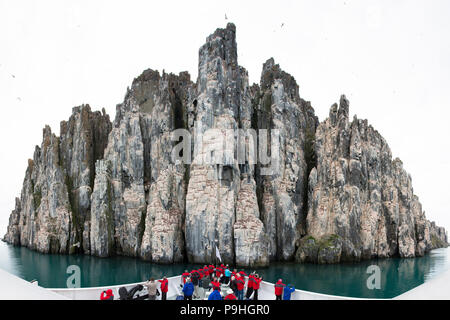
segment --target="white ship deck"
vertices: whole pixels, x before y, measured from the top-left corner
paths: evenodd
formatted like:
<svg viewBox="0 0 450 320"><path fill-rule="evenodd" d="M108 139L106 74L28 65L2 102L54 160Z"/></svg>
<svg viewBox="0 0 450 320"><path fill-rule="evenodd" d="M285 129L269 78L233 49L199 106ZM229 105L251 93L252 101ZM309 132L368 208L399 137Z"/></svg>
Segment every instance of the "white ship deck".
<svg viewBox="0 0 450 320"><path fill-rule="evenodd" d="M450 270L448 270L419 286L398 296L393 299L400 300L450 300Z"/></svg>
<svg viewBox="0 0 450 320"><path fill-rule="evenodd" d="M116 300L119 296L118 289L125 286L128 290L142 283L133 283L135 284L122 285L105 287L70 289L48 289L62 296L76 300L99 300L100 293L107 289L112 289ZM292 300L360 300L356 298L335 296L327 295L305 291L300 290L296 290L291 297ZM181 276L169 278L169 290L167 296L169 300L175 300L176 296L181 295ZM274 291L274 284L262 281L261 284L258 296L259 300L275 300ZM228 287L223 285L221 290L225 297ZM141 293L141 295L146 294L145 288ZM209 293L205 293L207 298ZM201 293L203 289L199 289Z"/></svg>
<svg viewBox="0 0 450 320"><path fill-rule="evenodd" d="M0 292L0 300L67 300L68 298L63 295L60 295L50 290L40 287L36 284L31 283L7 272L1 269L0 270L0 282L2 289Z"/></svg>
<svg viewBox="0 0 450 320"><path fill-rule="evenodd" d="M137 283L122 285L100 287L67 289L47 289L31 283L0 269L0 282L2 286L0 293L0 300L99 300L101 293L105 290L110 289L114 292L115 299L119 299L119 289L124 286L128 290L142 283ZM394 298L396 300L426 300L431 299L446 300L450 300L450 270L442 274L411 290ZM328 295L300 290L296 290L291 297L292 300L367 300L357 298ZM169 300L175 300L178 295L181 295L181 276L169 278L169 291L167 296ZM262 281L258 295L260 300L274 300L274 284ZM225 297L228 286L222 286L222 291ZM141 296L146 294L146 290L144 286L144 290L138 293ZM205 298L206 300L209 293L206 293ZM202 289L199 289L202 296Z"/></svg>

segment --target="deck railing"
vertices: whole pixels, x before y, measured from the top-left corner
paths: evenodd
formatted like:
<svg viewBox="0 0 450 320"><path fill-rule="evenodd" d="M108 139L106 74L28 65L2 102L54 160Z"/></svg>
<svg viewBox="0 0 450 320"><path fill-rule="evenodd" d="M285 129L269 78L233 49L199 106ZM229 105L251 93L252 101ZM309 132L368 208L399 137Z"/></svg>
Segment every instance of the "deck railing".
<svg viewBox="0 0 450 320"><path fill-rule="evenodd" d="M98 287L82 288L72 288L68 289L66 288L58 289L60 288L48 289L54 292L73 300L99 300L102 292L108 289L112 289L115 299L119 299L119 295L118 291L122 286L129 290L140 284L143 286L144 282L130 284ZM306 291L300 290L295 290L291 296L291 300L362 300L357 298L338 296L329 295ZM268 282L262 281L258 295L259 300L275 300L274 289L274 284ZM169 284L168 299L173 298L181 294L181 276L168 278ZM142 295L146 294L146 289L144 285L144 289L140 294Z"/></svg>

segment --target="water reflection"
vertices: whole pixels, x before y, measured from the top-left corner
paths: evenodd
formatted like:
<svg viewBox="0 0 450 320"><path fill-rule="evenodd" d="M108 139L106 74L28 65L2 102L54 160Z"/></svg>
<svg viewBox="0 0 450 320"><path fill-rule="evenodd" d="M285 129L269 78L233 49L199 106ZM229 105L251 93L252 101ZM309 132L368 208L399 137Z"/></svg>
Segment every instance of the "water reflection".
<svg viewBox="0 0 450 320"><path fill-rule="evenodd" d="M268 268L256 270L259 274L263 276L266 281L273 282L281 278L287 283L294 284L297 289L335 295L374 298L392 298L421 284L450 267L449 259L450 248L435 250L424 257L413 259L387 259L366 261L356 264L324 265L284 263L275 263ZM143 281L150 277L159 278L165 275L169 277L181 274L186 268L190 269L197 266L180 264L174 265L158 265L131 258L119 257L104 259L86 256L45 255L23 248L13 247L1 242L0 247L0 268L12 273L29 281L37 278L41 286L59 288L66 287L66 281L69 275L65 273L69 265L78 265L81 270L81 287L101 286L121 284ZM377 265L381 271L381 290L369 290L366 283L369 276L366 269L371 265Z"/></svg>
<svg viewBox="0 0 450 320"><path fill-rule="evenodd" d="M392 298L421 284L438 274L450 268L449 257L450 249L436 249L424 257L412 259L405 259L395 258L365 261L357 264L323 265L301 264L274 264L268 269L257 270L269 281L273 282L280 278L286 283L293 283L297 289L334 295L373 298ZM377 265L381 270L381 290L370 290L367 286L367 279L372 275L366 271L370 265Z"/></svg>
<svg viewBox="0 0 450 320"><path fill-rule="evenodd" d="M66 287L67 278L71 275L66 273L67 268L71 265L76 265L80 267L81 273L81 287L87 287L100 286L138 282L146 280L150 277L161 278L164 276L173 276L181 274L187 268L193 268L195 265L170 265L166 266L153 264L136 259L121 257L117 257L105 259L87 256L47 255L38 253L25 248L13 247L2 243L0 246L0 267L9 272L29 281L37 279L42 287L62 288Z"/></svg>

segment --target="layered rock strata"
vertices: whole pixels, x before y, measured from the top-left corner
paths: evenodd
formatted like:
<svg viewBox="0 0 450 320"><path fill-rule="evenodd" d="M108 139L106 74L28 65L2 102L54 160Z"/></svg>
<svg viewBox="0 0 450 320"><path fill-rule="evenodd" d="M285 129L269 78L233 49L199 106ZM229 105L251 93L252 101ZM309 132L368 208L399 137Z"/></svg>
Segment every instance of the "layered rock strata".
<svg viewBox="0 0 450 320"><path fill-rule="evenodd" d="M158 263L208 263L217 261L216 247L224 263L258 267L269 265L270 261L289 261L331 263L392 256L409 257L420 256L433 249L447 245L447 232L426 219L420 203L412 188L412 180L398 159L393 159L386 140L364 120L349 120L349 103L345 97L331 108L329 118L320 124L310 103L302 99L296 81L270 58L264 63L260 84L249 85L247 71L238 64L235 26L229 23L225 29L217 29L199 50L199 70L197 82L192 82L188 73L169 74L148 69L134 80L122 103L118 105L114 122L103 112L92 112L89 106L75 107L69 121L61 123L60 137L56 137L47 126L44 130L42 147L36 147L33 160L29 160L21 194L11 215L5 241L46 253L81 253L104 257L119 255L135 257Z"/></svg>
<svg viewBox="0 0 450 320"><path fill-rule="evenodd" d="M339 106L335 104L331 107L329 117L318 126L315 136L315 152L317 165L312 169L309 178L309 201L307 217L307 236L300 242L296 257L298 261L325 262L355 261L377 257L381 258L394 256L407 257L421 256L428 251L447 242L446 235L433 225L427 221L418 198L413 192L411 176L404 170L402 162L398 159L392 159L391 151L385 139L365 120L360 120L355 117L349 122L349 101L342 95Z"/></svg>
<svg viewBox="0 0 450 320"><path fill-rule="evenodd" d="M103 157L103 152L107 142L111 124L105 112L92 112L88 104L73 109L73 113L68 122L62 121L61 126L61 136L57 137L47 125L43 131L43 141L41 147L36 147L33 160L29 160L20 199L16 199L16 207L11 216L7 233L4 238L7 242L28 247L44 253L69 253L82 252L90 247L89 240L89 232L91 196L95 178L95 162Z"/></svg>

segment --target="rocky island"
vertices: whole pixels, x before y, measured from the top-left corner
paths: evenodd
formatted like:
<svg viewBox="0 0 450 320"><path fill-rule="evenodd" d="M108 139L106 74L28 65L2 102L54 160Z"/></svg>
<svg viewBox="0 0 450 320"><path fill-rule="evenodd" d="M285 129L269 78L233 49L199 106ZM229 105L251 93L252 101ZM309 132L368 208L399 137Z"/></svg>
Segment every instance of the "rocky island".
<svg viewBox="0 0 450 320"><path fill-rule="evenodd" d="M47 125L43 131L43 143L35 149L33 160L29 160L21 193L11 214L4 241L45 253L82 254L106 257L117 255L130 256L158 263L208 263L214 261L217 247L224 262L241 266L268 266L271 261L290 261L320 263L335 263L373 258L422 256L432 249L447 246L447 231L427 220L418 198L413 191L412 180L399 159L393 159L388 143L366 120L350 119L348 99L341 95L339 103L332 105L327 119L320 123L310 103L301 98L296 80L271 59L264 63L260 84L249 84L247 71L237 63L236 27L231 23L224 29L217 29L199 50L198 80L194 83L186 71L176 75L148 69L134 80L122 103L118 105L113 123L105 112L93 112L87 104L74 108L70 120L62 122L58 138ZM194 136L204 135L203 147L194 142L180 155L194 160L187 163L173 160L173 149L181 140L174 140L173 133L181 130ZM267 168L274 164L247 158L239 162L235 156L243 146L245 150L255 147L258 154L268 154L277 166L268 175ZM230 130L256 132L258 136L229 134ZM209 133L209 128L223 133L225 140ZM273 141L264 151L260 148L262 140ZM206 163L197 160L205 157L213 160Z"/></svg>

